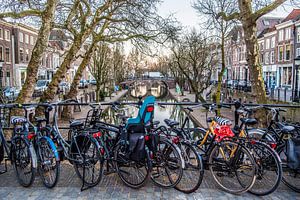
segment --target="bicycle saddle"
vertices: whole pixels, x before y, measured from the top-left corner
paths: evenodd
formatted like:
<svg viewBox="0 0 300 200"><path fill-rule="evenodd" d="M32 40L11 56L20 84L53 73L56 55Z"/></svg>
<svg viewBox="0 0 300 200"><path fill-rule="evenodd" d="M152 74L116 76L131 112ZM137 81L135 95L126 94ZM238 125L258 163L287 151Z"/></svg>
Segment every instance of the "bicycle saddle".
<svg viewBox="0 0 300 200"><path fill-rule="evenodd" d="M23 123L27 123L27 119L25 117L19 116L12 116L11 119L11 123L14 124Z"/></svg>
<svg viewBox="0 0 300 200"><path fill-rule="evenodd" d="M284 125L280 127L281 132L284 134L289 134L296 129L295 128L295 127L287 125Z"/></svg>
<svg viewBox="0 0 300 200"><path fill-rule="evenodd" d="M246 125L253 125L257 124L257 120L253 118L243 118L239 119L242 120L240 121Z"/></svg>
<svg viewBox="0 0 300 200"><path fill-rule="evenodd" d="M83 126L83 122L75 120L74 121L70 121L70 127L72 128L79 127Z"/></svg>
<svg viewBox="0 0 300 200"><path fill-rule="evenodd" d="M220 117L215 117L214 120L220 125L230 125L228 126L232 125L232 122L228 119Z"/></svg>
<svg viewBox="0 0 300 200"><path fill-rule="evenodd" d="M175 121L176 120L165 119L164 122L170 127L176 126L179 125L179 122Z"/></svg>
<svg viewBox="0 0 300 200"><path fill-rule="evenodd" d="M47 121L46 118L39 117L35 117L35 121L38 123L45 122Z"/></svg>

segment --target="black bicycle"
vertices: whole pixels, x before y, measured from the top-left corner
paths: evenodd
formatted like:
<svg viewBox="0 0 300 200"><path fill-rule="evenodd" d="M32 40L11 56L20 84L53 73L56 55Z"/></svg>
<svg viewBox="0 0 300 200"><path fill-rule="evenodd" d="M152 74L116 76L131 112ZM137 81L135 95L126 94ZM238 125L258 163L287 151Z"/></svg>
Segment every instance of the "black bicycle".
<svg viewBox="0 0 300 200"><path fill-rule="evenodd" d="M37 165L37 157L32 143L28 138L29 131L27 122L26 118L19 116L13 116L11 119L11 124L13 124L13 133L11 139L7 141L3 131L2 124L2 118L0 125L0 162L4 161L4 169L0 174L7 172L7 161L10 160L15 170L17 177L18 181L21 185L25 187L29 187L34 182ZM7 104L5 105L1 105L0 108L1 110L6 109L11 109L19 107L18 105L14 104Z"/></svg>

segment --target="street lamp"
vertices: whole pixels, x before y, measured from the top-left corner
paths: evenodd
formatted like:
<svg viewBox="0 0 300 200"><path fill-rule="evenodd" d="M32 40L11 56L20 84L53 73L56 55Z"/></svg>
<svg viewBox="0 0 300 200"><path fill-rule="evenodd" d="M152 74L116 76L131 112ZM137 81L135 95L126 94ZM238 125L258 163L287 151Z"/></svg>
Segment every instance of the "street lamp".
<svg viewBox="0 0 300 200"><path fill-rule="evenodd" d="M294 101L299 101L299 96L297 90L298 92L298 82L299 76L298 69L300 65L300 56L298 56L294 59L295 67L295 81L294 96Z"/></svg>

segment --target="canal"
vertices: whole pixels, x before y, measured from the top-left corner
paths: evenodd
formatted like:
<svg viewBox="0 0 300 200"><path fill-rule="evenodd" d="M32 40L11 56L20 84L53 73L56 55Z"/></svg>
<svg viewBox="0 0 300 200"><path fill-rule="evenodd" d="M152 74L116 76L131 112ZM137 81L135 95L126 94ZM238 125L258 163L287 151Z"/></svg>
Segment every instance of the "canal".
<svg viewBox="0 0 300 200"><path fill-rule="evenodd" d="M123 103L138 102L138 96L142 96L144 100L146 96L152 95L156 97L156 100L160 102L175 103L175 101L172 97L167 88L163 83L156 82L150 86L146 84L137 84L129 90L127 94L118 101ZM160 121L160 125L165 125L164 119L170 119L178 121L180 123L180 127L183 123L187 115L182 108L178 105L167 105L162 107L155 104L154 119L156 121ZM103 120L109 123L118 124L118 120L115 112L112 108L108 108L103 114ZM127 117L136 117L138 112L138 108L133 105L125 105L121 108ZM194 127L194 124L191 120L187 126Z"/></svg>

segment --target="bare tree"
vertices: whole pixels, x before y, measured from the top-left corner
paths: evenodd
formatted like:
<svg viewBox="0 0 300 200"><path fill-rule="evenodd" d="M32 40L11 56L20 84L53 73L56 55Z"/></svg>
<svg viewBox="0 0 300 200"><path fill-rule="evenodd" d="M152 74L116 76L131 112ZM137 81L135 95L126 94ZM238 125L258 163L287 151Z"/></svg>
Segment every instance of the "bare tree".
<svg viewBox="0 0 300 200"><path fill-rule="evenodd" d="M254 94L258 103L267 103L267 100L264 83L262 71L262 67L259 61L259 51L257 37L257 27L256 22L259 18L268 13L272 11L288 0L263 0L259 1L255 0L237 0L236 5L238 6L238 10L233 13L220 12L216 18L220 17L227 21L234 20L238 20L241 22L244 32L244 37L246 45L247 56L247 60L250 72L253 91Z"/></svg>
<svg viewBox="0 0 300 200"><path fill-rule="evenodd" d="M202 24L209 30L215 30L215 36L217 40L220 45L221 57L221 70L218 74L218 82L216 94L216 103L219 104L221 97L221 93L222 79L226 69L225 56L225 42L228 38L228 36L235 22L234 20L226 21L222 18L217 20L217 15L221 12L231 14L237 11L234 0L217 0L213 1L209 0L196 0L193 5L193 6L197 11L200 14L205 17L206 21Z"/></svg>
<svg viewBox="0 0 300 200"><path fill-rule="evenodd" d="M37 1L31 0L26 1L5 1L1 3L1 10L5 12L0 13L0 18L4 18L11 17L9 18L19 19L29 17L33 17L37 18L41 20L41 24L35 46L34 46L31 58L28 64L27 71L27 76L25 82L19 95L16 102L21 103L27 103L31 101L32 96L37 79L38 68L44 52L46 50L51 29L54 22L56 7L57 9L58 0Z"/></svg>
<svg viewBox="0 0 300 200"><path fill-rule="evenodd" d="M41 97L41 101L49 101L53 100L58 87L59 82L63 79L75 56L86 39L94 32L94 36L96 42L104 41L110 43L121 42L129 40L144 40L144 42L150 40L156 41L168 28L169 24L169 20L164 20L155 13L158 0L141 0L137 1L125 0L116 1L108 0L103 1L94 1L90 3L86 1L75 1L71 10L64 23L60 25L57 25L57 27L68 30L73 36L73 43L60 67L50 83L48 88ZM75 76L75 80L82 76L82 70L78 70ZM72 85L78 84L78 81L72 83ZM75 89L77 87L71 87ZM75 92L69 92L75 94Z"/></svg>
<svg viewBox="0 0 300 200"><path fill-rule="evenodd" d="M175 61L175 65L178 69L186 78L192 90L195 94L195 102L201 101L202 102L206 102L202 95L203 91L208 88L212 72L216 65L216 45L199 33L194 30L192 32L184 36L184 38L179 41L176 41L177 44L172 48L172 56Z"/></svg>
<svg viewBox="0 0 300 200"><path fill-rule="evenodd" d="M103 42L100 42L97 46L95 51L93 55L93 61L91 66L90 64L90 71L96 81L96 102L98 102L104 99L100 98L104 96L104 90L100 90L103 89L100 87L104 86L105 88L105 83L107 82L109 78L109 74L111 73L112 69L112 61L111 54L112 54L111 50L107 44Z"/></svg>

